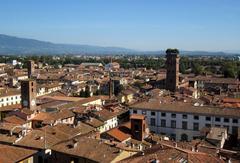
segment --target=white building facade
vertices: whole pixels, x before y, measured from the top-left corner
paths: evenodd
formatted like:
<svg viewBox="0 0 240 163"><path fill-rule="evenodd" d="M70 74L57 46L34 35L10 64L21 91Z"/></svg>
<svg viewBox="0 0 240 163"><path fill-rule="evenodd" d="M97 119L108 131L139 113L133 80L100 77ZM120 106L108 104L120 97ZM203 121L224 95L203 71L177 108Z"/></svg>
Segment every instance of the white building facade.
<svg viewBox="0 0 240 163"><path fill-rule="evenodd" d="M154 110L138 107L140 108L131 108L130 111L131 114L141 114L146 115L148 124L151 131L155 133L160 134L166 135L178 141L181 140L188 140L188 141L200 136L200 130L204 127L209 127L213 126L218 127L222 127L227 128L229 134L237 134L238 130L239 127L240 129L240 114L231 117L227 116L210 114L206 114L203 112L200 114L193 113L189 112L179 112L167 111L167 109L161 110L163 109L152 109Z"/></svg>
<svg viewBox="0 0 240 163"><path fill-rule="evenodd" d="M16 94L12 95L0 96L0 107L12 105L19 104L21 103L21 94Z"/></svg>

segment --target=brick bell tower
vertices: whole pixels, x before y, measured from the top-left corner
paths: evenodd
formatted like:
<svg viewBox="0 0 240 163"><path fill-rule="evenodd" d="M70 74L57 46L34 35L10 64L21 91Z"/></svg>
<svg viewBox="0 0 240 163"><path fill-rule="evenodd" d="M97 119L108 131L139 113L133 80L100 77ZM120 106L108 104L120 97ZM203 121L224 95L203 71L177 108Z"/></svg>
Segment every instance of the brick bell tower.
<svg viewBox="0 0 240 163"><path fill-rule="evenodd" d="M166 68L167 72L166 77L166 89L172 92L174 92L178 89L179 81L179 59L180 61L179 50L177 49L167 49L166 52Z"/></svg>
<svg viewBox="0 0 240 163"><path fill-rule="evenodd" d="M21 102L22 108L27 108L31 110L36 110L36 98L37 94L36 81L32 79L27 79L29 80L22 80L21 83Z"/></svg>

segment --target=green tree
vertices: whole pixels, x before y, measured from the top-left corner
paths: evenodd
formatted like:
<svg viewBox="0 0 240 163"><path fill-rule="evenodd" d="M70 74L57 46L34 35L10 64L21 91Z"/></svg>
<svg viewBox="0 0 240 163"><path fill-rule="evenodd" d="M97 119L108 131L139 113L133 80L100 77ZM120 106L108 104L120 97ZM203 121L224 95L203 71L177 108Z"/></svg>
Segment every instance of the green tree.
<svg viewBox="0 0 240 163"><path fill-rule="evenodd" d="M235 64L231 62L227 62L227 64L226 62L223 69L223 73L225 78L236 78L237 76L237 72L238 74L237 69L237 68Z"/></svg>
<svg viewBox="0 0 240 163"><path fill-rule="evenodd" d="M204 69L203 66L199 65L198 63L194 63L192 67L192 72L196 75L200 75L204 73Z"/></svg>
<svg viewBox="0 0 240 163"><path fill-rule="evenodd" d="M184 73L183 74L186 72L186 68L185 64L180 62L180 68L179 66L180 72L180 73Z"/></svg>

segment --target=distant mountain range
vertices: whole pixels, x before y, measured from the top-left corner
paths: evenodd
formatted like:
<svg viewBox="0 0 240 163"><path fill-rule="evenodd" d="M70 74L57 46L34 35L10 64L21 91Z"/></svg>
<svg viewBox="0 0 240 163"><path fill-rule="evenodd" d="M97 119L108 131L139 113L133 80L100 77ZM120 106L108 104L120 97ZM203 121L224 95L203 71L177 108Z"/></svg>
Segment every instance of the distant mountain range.
<svg viewBox="0 0 240 163"><path fill-rule="evenodd" d="M39 54L44 55L69 54L82 55L87 54L91 55L97 54L102 55L106 54L107 55L127 54L131 55L132 54L154 55L160 55L165 53L166 52L162 50L158 51L139 51L125 48L117 47L106 47L96 46L86 45L64 44L57 44L49 42L36 40L34 39L19 38L17 37L0 34L0 54L3 55L41 55ZM192 55L225 55L230 53L216 52L194 51L181 51L180 50L181 54ZM235 53L231 53L232 54L237 54Z"/></svg>

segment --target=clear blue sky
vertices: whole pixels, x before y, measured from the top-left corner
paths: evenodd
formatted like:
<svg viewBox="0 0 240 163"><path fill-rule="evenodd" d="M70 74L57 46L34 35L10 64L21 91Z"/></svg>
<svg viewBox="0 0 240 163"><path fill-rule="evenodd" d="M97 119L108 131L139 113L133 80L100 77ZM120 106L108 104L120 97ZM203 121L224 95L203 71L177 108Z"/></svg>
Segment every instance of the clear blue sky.
<svg viewBox="0 0 240 163"><path fill-rule="evenodd" d="M85 44L107 46L117 46L142 50L158 50L173 47L186 50L207 50L211 51L226 50L240 50L240 0L0 0L0 33L22 37L31 38L59 43L64 43Z"/></svg>

